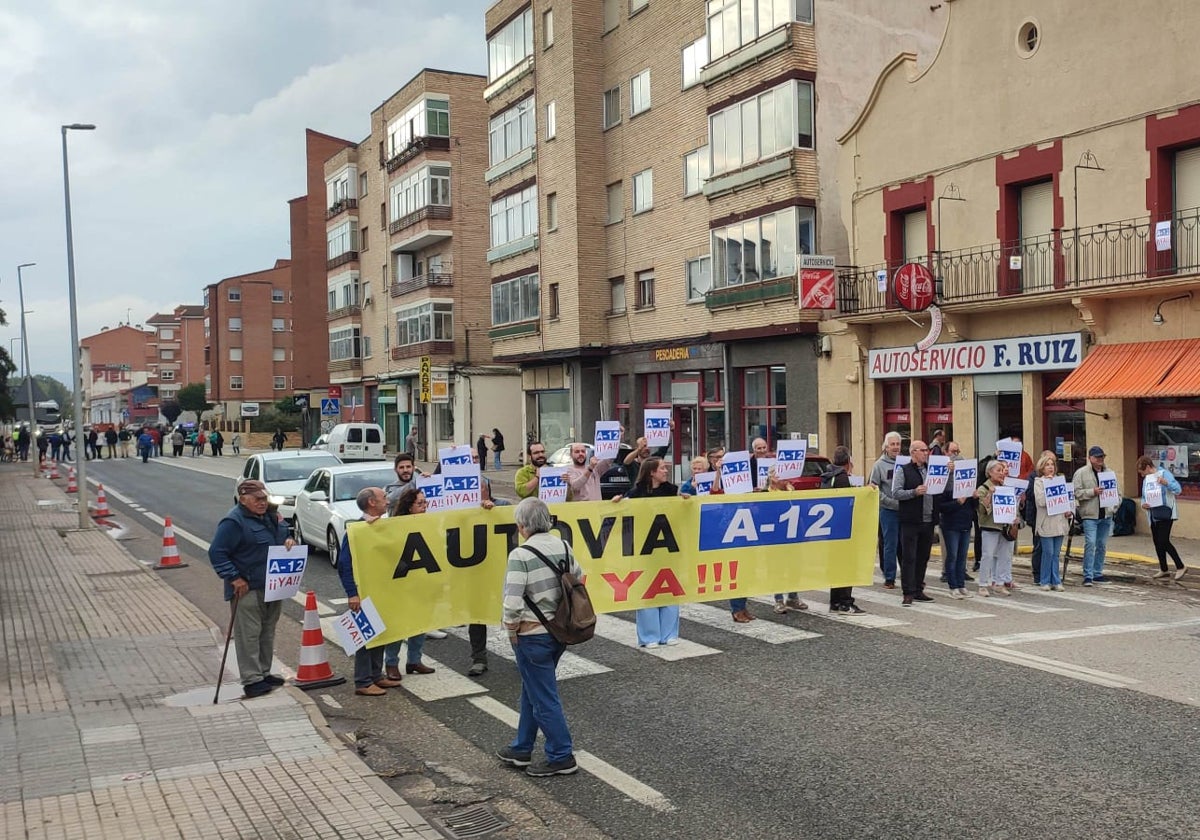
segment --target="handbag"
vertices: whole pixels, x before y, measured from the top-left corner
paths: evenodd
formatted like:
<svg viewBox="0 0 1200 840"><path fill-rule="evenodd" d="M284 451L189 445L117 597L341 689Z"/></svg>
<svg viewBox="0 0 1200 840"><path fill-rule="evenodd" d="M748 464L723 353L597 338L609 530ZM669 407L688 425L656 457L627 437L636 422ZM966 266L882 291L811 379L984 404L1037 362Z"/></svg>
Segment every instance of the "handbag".
<svg viewBox="0 0 1200 840"><path fill-rule="evenodd" d="M1163 505L1153 507L1148 509L1148 515L1151 522L1169 521L1172 517L1172 510L1170 505Z"/></svg>
<svg viewBox="0 0 1200 840"><path fill-rule="evenodd" d="M1000 533L1005 540L1012 542L1016 541L1017 539L1019 527L1016 523L1012 523L1001 529Z"/></svg>

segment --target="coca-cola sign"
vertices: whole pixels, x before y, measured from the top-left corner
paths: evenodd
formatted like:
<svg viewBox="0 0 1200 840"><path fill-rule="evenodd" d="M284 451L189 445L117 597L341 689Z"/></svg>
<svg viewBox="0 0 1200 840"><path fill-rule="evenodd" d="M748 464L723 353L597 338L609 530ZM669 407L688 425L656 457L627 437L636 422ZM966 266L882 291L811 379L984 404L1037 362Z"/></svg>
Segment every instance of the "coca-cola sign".
<svg viewBox="0 0 1200 840"><path fill-rule="evenodd" d="M926 310L933 304L935 297L934 277L927 267L918 263L906 263L895 271L893 278L893 291L897 302L903 309L913 312L920 312Z"/></svg>

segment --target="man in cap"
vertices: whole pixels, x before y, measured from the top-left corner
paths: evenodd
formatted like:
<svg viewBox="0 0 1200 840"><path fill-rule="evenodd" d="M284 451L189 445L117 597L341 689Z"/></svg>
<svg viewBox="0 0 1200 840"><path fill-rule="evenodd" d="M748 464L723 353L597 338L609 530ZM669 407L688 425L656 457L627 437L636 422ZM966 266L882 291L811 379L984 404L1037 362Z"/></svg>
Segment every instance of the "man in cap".
<svg viewBox="0 0 1200 840"><path fill-rule="evenodd" d="M1091 446L1088 451L1088 463L1075 472L1072 479L1080 523L1085 537L1083 564L1083 585L1104 584L1110 582L1103 574L1107 541L1112 528L1111 510L1101 507L1099 474L1107 469L1105 465L1105 453L1101 446Z"/></svg>
<svg viewBox="0 0 1200 840"><path fill-rule="evenodd" d="M281 614L282 601L268 602L264 601L268 549L281 544L289 549L296 545L289 535L288 527L275 511L269 510L268 494L262 481L247 479L237 485L237 504L220 520L209 550L209 558L216 572L224 580L225 600L234 600L233 635L242 685L248 698L261 697L284 683L283 677L270 673L276 625Z"/></svg>

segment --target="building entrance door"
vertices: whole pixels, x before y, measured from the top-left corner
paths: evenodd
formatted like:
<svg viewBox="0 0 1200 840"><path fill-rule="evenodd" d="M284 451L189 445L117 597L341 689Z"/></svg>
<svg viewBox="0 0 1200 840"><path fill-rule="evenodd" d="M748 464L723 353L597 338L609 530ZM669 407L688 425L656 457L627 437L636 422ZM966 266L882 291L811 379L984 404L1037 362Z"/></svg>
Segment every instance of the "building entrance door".
<svg viewBox="0 0 1200 840"><path fill-rule="evenodd" d="M673 407L674 431L674 444L675 462L674 466L675 483L680 483L690 476L690 460L701 453L701 444L699 439L698 414L697 406L689 404L677 404Z"/></svg>

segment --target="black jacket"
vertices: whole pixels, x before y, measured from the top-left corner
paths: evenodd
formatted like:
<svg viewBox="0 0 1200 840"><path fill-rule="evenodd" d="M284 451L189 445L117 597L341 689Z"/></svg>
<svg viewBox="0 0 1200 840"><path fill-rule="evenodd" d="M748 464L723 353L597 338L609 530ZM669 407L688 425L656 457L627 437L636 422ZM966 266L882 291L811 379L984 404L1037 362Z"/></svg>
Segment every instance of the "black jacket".
<svg viewBox="0 0 1200 840"><path fill-rule="evenodd" d="M975 497L971 497L961 504L954 497L954 484L952 480L947 483L943 492L935 498L935 503L938 514L940 527L945 531L970 531L975 520L977 501Z"/></svg>
<svg viewBox="0 0 1200 840"><path fill-rule="evenodd" d="M899 501L899 519L901 523L912 524L923 524L926 495L919 495L912 498ZM918 466L910 462L897 469L902 472L903 478L902 489L912 490L926 481ZM936 524L938 517L938 508L931 498L931 522Z"/></svg>

